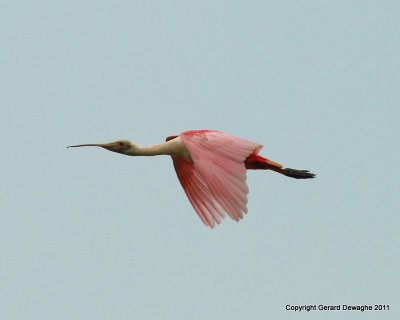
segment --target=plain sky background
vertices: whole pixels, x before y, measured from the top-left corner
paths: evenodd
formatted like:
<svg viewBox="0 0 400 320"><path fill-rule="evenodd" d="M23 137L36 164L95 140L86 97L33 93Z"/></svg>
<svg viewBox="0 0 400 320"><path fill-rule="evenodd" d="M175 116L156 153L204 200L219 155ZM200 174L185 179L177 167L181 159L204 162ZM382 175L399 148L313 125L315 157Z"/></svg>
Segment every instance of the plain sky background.
<svg viewBox="0 0 400 320"><path fill-rule="evenodd" d="M1 188L0 199L0 318L5 320L120 319L400 319L400 237L400 172L399 129L400 113L400 2L388 1L97 1L2 1L0 8L0 96ZM140 144L153 144L187 129L219 129L264 144L263 155L293 168L309 169L318 174L316 180L298 181L270 172L248 172L249 214L239 223L226 219L214 230L204 227L185 197L168 157L130 158L99 149L65 149L70 144L110 141L124 137ZM392 309L385 312L316 312L295 314L284 309L286 304L386 304Z"/></svg>

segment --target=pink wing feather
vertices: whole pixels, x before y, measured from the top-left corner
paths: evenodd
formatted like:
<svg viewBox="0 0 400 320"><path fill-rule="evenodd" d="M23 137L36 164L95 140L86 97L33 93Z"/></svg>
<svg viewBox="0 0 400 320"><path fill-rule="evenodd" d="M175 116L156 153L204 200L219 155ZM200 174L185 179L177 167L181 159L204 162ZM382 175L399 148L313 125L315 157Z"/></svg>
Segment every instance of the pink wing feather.
<svg viewBox="0 0 400 320"><path fill-rule="evenodd" d="M210 130L196 130L181 133L180 138L191 155L192 163L180 157L173 157L174 166L179 180L193 207L205 225L214 228L215 222L219 224L226 214L236 221L242 219L247 210L247 200L248 188L246 184L246 169L244 163L245 159L253 152L258 152L262 147L261 145L223 132Z"/></svg>

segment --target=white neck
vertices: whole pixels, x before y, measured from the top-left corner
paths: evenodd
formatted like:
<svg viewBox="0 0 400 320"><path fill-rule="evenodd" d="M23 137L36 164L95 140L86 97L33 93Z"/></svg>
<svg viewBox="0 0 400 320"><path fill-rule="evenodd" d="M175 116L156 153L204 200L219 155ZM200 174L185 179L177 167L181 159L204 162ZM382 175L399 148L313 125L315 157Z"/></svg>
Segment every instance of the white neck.
<svg viewBox="0 0 400 320"><path fill-rule="evenodd" d="M183 157L187 160L191 161L190 153L186 148L179 137L169 141L159 144L147 146L141 146L131 143L132 147L124 152L128 155L133 156L151 156L162 155L179 156Z"/></svg>
<svg viewBox="0 0 400 320"><path fill-rule="evenodd" d="M132 143L132 147L126 151L126 153L132 156L148 156L165 155L169 155L169 153L167 149L161 144L145 146L140 146Z"/></svg>

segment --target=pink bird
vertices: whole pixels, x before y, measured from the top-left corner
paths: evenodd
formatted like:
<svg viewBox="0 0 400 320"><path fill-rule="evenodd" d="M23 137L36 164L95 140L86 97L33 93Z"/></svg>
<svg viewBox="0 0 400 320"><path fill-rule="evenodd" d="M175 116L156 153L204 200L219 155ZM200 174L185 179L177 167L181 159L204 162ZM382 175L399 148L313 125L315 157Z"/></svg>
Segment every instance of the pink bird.
<svg viewBox="0 0 400 320"><path fill-rule="evenodd" d="M313 178L316 176L307 170L297 170L284 167L279 163L270 160L259 155L262 145L224 132L213 130L193 130L183 132L179 135L166 137L166 142L157 145L141 146L126 140L119 140L114 142L101 144L88 144L74 145L69 147L97 146L115 152L131 156L144 156L167 155L171 156L179 180L190 202L200 218L205 225L214 228L227 215L237 222L247 213L247 195L249 190L246 181L246 169L252 169L271 170L292 178L301 179Z"/></svg>

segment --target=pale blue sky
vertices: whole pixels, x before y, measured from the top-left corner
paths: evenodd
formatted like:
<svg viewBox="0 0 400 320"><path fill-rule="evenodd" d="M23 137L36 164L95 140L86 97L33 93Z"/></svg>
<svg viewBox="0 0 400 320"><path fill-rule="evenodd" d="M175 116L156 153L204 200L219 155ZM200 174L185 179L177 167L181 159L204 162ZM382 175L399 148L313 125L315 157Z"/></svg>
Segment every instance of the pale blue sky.
<svg viewBox="0 0 400 320"><path fill-rule="evenodd" d="M392 1L99 1L3 1L0 7L1 43L0 135L2 144L0 210L0 318L9 320L116 319L344 319L400 319L399 195L400 183L399 119L400 87L400 2ZM184 195L168 157L132 158L97 149L67 150L66 145L126 138L141 144L159 143L167 136L189 129L221 129L265 145L263 154L290 167L313 170L319 177L310 181L299 181L268 172L249 172L249 214L239 224L227 219L213 231L203 226ZM362 313L321 312L294 314L285 310L285 304L377 304L390 304L391 311Z"/></svg>

